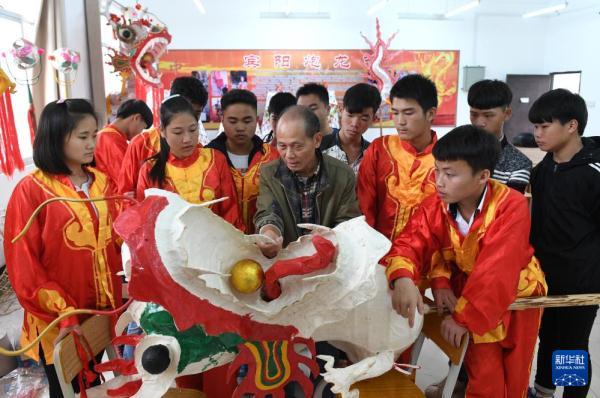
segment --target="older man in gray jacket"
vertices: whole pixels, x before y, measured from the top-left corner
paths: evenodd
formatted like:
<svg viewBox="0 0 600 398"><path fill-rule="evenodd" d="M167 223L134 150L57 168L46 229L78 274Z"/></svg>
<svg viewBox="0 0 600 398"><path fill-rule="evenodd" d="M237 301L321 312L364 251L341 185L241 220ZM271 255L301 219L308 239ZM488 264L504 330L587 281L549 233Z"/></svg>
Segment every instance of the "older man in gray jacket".
<svg viewBox="0 0 600 398"><path fill-rule="evenodd" d="M277 149L281 158L262 166L260 176L260 189L254 221L256 230L272 239L273 243L258 245L266 257L274 257L282 247L294 241L307 232L296 224L309 223L332 227L342 222L360 215L355 189L355 176L351 169L344 163L326 155L322 155L319 149L322 137L318 118L308 108L300 106L292 106L283 113L279 120L276 133Z"/></svg>

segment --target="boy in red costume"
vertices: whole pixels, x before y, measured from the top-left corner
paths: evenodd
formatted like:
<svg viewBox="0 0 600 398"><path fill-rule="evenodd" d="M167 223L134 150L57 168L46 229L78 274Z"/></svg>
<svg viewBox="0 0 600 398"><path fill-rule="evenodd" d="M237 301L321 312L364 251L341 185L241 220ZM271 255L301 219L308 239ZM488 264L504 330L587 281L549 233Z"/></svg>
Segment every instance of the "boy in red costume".
<svg viewBox="0 0 600 398"><path fill-rule="evenodd" d="M511 311L507 308L518 297L546 295L547 287L543 275L528 239L530 220L526 199L521 194L489 178L500 155L500 146L496 138L473 126L460 126L439 140L434 149L437 194L426 199L397 238L386 260L387 268L386 272L392 288L393 309L413 323L415 308L422 312L422 297L416 285L423 278L429 278L438 308L445 308L451 312L442 323L442 334L448 342L458 347L466 334L471 339L465 358L465 364L469 378L466 397L526 397L530 371L542 311L538 309Z"/></svg>
<svg viewBox="0 0 600 398"><path fill-rule="evenodd" d="M229 165L229 169L235 183L240 216L244 224L245 232L249 234L254 233L254 218L259 190L259 182L261 166L280 157L274 147L265 143L255 134L257 123L257 97L249 90L234 89L227 92L221 99L222 114L222 120L224 131L206 146L223 154L226 158Z"/></svg>
<svg viewBox="0 0 600 398"><path fill-rule="evenodd" d="M116 120L106 126L100 131L97 140L97 144L94 153L94 158L96 163L96 167L108 175L116 185L119 179L123 165L123 161L130 141L140 134L144 129L148 129L152 126L153 120L152 112L144 101L131 99L124 102L120 105L116 116Z"/></svg>
<svg viewBox="0 0 600 398"><path fill-rule="evenodd" d="M437 91L433 82L422 75L408 75L396 82L390 92L393 119L398 134L378 138L371 143L365 152L357 177L357 193L361 212L365 215L367 223L391 240L400 233L417 207L424 199L435 191L433 175L433 157L430 152L437 139L431 125L436 113L437 101Z"/></svg>

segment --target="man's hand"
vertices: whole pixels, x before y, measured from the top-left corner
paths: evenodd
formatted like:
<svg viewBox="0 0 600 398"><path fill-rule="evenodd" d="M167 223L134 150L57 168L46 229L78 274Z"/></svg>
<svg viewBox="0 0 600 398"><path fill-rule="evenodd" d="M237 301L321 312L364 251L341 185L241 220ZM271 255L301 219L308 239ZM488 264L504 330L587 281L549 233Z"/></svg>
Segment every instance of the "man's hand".
<svg viewBox="0 0 600 398"><path fill-rule="evenodd" d="M264 256L268 258L272 258L276 256L282 248L283 238L280 234L278 229L270 225L267 225L261 228L260 234L266 236L270 238L272 242L261 242L257 243L258 248L259 248Z"/></svg>
<svg viewBox="0 0 600 398"><path fill-rule="evenodd" d="M75 325L64 328L61 328L58 335L54 341L53 343L55 347L63 338L64 338L70 333L74 331L75 332L81 334L80 326L78 325Z"/></svg>
<svg viewBox="0 0 600 398"><path fill-rule="evenodd" d="M456 348L460 347L462 338L468 331L467 329L459 324L450 316L446 316L441 325L441 333L445 340L449 342L453 346Z"/></svg>
<svg viewBox="0 0 600 398"><path fill-rule="evenodd" d="M438 314L441 316L446 308L450 313L454 312L454 309L457 303L457 299L452 290L450 289L445 288L441 289L432 289L434 299Z"/></svg>
<svg viewBox="0 0 600 398"><path fill-rule="evenodd" d="M415 311L416 308L420 314L423 314L423 300L420 292L413 282L410 278L399 278L394 281L394 287L392 291L392 305L398 314L405 318L408 318L409 325L412 329L414 325Z"/></svg>

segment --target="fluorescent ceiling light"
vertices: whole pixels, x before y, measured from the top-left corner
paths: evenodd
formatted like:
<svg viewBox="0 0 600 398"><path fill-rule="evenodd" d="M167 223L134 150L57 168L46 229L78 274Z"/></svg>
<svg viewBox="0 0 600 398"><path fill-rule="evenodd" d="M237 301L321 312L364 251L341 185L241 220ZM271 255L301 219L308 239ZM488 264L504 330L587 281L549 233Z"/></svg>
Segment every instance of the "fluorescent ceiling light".
<svg viewBox="0 0 600 398"><path fill-rule="evenodd" d="M388 4L390 0L380 0L380 1L372 5L367 12L368 15L372 15L373 14L379 10L383 8Z"/></svg>
<svg viewBox="0 0 600 398"><path fill-rule="evenodd" d="M444 14L436 14L416 13L398 13L398 18L401 19L427 20L440 20L444 18Z"/></svg>
<svg viewBox="0 0 600 398"><path fill-rule="evenodd" d="M330 12L292 12L288 13L284 12L260 12L260 19L330 19Z"/></svg>
<svg viewBox="0 0 600 398"><path fill-rule="evenodd" d="M524 18L530 18L548 14L553 13L557 13L567 8L568 4L569 3L565 2L564 3L549 7L541 9L526 13L521 16Z"/></svg>
<svg viewBox="0 0 600 398"><path fill-rule="evenodd" d="M200 12L202 14L206 14L206 10L201 0L193 0L196 6Z"/></svg>
<svg viewBox="0 0 600 398"><path fill-rule="evenodd" d="M445 18L449 18L474 8L480 5L480 0L473 0L445 13L444 16Z"/></svg>
<svg viewBox="0 0 600 398"><path fill-rule="evenodd" d="M293 0L287 0L286 11L284 12L288 15L292 12L293 4Z"/></svg>

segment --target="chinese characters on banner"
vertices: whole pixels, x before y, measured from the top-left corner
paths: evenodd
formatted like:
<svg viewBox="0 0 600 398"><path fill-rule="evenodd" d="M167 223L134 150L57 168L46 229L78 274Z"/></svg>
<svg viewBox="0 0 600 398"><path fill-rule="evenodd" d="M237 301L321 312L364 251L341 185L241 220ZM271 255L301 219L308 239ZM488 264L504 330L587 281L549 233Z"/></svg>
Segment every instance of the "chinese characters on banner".
<svg viewBox="0 0 600 398"><path fill-rule="evenodd" d="M257 94L259 115L263 114L267 97L275 92L284 91L295 93L300 86L309 82L316 82L326 85L329 91L335 93L338 104L341 104L344 93L351 86L360 82L367 82L364 57L366 51L356 50L289 50L172 50L163 56L160 63L163 85L168 88L172 80L179 76L192 74L202 81L208 89L210 98L202 120L206 122L219 122L220 97L228 90L236 88L246 88ZM459 51L443 51L389 50L387 70L394 81L409 73L424 73L435 82L439 96L439 106L434 125L455 126L458 86ZM383 103L380 114L384 124L389 120L389 104Z"/></svg>

